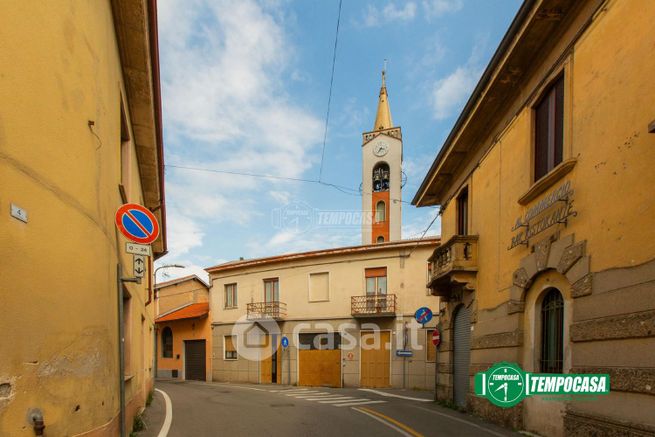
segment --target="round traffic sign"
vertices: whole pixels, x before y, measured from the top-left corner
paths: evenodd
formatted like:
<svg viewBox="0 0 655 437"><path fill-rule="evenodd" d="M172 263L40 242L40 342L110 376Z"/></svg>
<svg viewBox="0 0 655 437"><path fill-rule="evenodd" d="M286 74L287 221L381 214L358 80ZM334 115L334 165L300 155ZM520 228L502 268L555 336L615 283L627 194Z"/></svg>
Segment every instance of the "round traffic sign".
<svg viewBox="0 0 655 437"><path fill-rule="evenodd" d="M432 319L433 315L432 311L427 307L420 307L415 313L415 318L417 322L421 324L425 324L429 322Z"/></svg>
<svg viewBox="0 0 655 437"><path fill-rule="evenodd" d="M116 211L115 220L116 225L122 234L133 242L144 244L149 244L156 240L159 234L159 225L155 216L146 208L138 204L129 203L122 206Z"/></svg>
<svg viewBox="0 0 655 437"><path fill-rule="evenodd" d="M432 338L432 342L434 346L438 346L440 343L440 333L438 329L435 329L433 332Z"/></svg>
<svg viewBox="0 0 655 437"><path fill-rule="evenodd" d="M281 340L281 344L283 348L287 348L289 345L289 341L288 337L284 336Z"/></svg>

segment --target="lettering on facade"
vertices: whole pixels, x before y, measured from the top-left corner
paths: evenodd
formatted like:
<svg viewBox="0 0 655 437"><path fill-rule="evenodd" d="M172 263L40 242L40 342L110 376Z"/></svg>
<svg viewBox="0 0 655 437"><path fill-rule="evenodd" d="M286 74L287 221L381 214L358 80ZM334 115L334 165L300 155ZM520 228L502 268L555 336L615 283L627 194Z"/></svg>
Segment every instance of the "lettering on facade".
<svg viewBox="0 0 655 437"><path fill-rule="evenodd" d="M570 216L576 216L577 212L573 210L573 201L572 197L574 192L571 186L571 182L567 181L557 189L551 192L526 212L524 216L518 217L512 231L521 231L512 238L508 251L520 245L527 246L531 238L558 224L562 224L566 225Z"/></svg>

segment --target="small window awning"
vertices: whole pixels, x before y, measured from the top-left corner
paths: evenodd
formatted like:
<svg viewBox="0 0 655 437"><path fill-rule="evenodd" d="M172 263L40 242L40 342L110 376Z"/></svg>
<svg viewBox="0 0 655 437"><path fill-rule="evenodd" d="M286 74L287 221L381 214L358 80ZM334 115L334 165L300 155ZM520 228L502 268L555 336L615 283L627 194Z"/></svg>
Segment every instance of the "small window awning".
<svg viewBox="0 0 655 437"><path fill-rule="evenodd" d="M162 315L155 320L155 323L159 323L177 320L186 319L205 317L209 312L209 303L205 302L203 303L199 303L191 304L173 311L167 314Z"/></svg>

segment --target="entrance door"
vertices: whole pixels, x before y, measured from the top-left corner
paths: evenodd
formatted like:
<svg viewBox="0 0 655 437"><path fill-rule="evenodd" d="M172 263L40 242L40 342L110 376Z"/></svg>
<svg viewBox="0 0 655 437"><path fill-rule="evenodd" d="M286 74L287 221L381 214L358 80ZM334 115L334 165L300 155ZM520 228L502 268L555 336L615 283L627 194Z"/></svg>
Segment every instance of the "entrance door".
<svg viewBox="0 0 655 437"><path fill-rule="evenodd" d="M298 371L299 369L298 385L303 386L318 386L341 387L341 356L340 345L341 337L339 333L303 333L298 335L300 344L298 354L299 360Z"/></svg>
<svg viewBox="0 0 655 437"><path fill-rule="evenodd" d="M360 340L361 362L360 386L365 387L376 388L385 387L390 387L390 354L391 348L389 331L362 331Z"/></svg>
<svg viewBox="0 0 655 437"><path fill-rule="evenodd" d="M465 407L467 403L467 397L469 390L470 379L469 375L470 367L470 311L466 308L462 306L457 311L454 320L453 330L454 340L454 357L453 361L454 365L454 380L453 384L454 396L454 403L458 406Z"/></svg>
<svg viewBox="0 0 655 437"><path fill-rule="evenodd" d="M185 380L193 380L206 381L206 344L205 340L187 340L184 342L185 348Z"/></svg>
<svg viewBox="0 0 655 437"><path fill-rule="evenodd" d="M279 348L277 335L265 335L263 347L268 353L264 355L268 355L260 361L260 383L278 383L279 379L281 362L278 358L279 356Z"/></svg>

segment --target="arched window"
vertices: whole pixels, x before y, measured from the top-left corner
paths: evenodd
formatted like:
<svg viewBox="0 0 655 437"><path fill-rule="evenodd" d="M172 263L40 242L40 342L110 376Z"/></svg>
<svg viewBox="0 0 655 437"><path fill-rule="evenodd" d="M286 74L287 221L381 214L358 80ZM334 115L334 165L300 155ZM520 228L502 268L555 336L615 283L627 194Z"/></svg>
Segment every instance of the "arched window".
<svg viewBox="0 0 655 437"><path fill-rule="evenodd" d="M386 222L386 206L384 201L378 201L376 205L376 220L375 218L376 223Z"/></svg>
<svg viewBox="0 0 655 437"><path fill-rule="evenodd" d="M563 316L564 304L562 296L557 289L551 288L544 297L541 308L541 360L540 371L546 373L562 373L563 369Z"/></svg>
<svg viewBox="0 0 655 437"><path fill-rule="evenodd" d="M170 327L165 327L162 332L162 358L173 358L173 335L172 331Z"/></svg>
<svg viewBox="0 0 655 437"><path fill-rule="evenodd" d="M382 236L378 236L376 241L378 242L376 243L384 243L384 237Z"/></svg>
<svg viewBox="0 0 655 437"><path fill-rule="evenodd" d="M372 178L373 192L385 191L389 191L389 164L382 162L376 165L373 170Z"/></svg>

